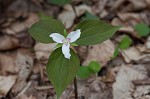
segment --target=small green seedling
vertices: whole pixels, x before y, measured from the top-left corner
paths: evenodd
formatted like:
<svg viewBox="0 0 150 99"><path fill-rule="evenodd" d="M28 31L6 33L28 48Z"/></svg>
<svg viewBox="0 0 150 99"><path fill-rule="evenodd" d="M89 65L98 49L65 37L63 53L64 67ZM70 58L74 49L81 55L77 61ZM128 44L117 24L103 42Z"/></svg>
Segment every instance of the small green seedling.
<svg viewBox="0 0 150 99"><path fill-rule="evenodd" d="M129 48L132 43L132 40L129 36L125 35L120 42L118 46L118 48L122 49L126 49Z"/></svg>
<svg viewBox="0 0 150 99"><path fill-rule="evenodd" d="M101 65L96 61L91 61L89 65L87 66L80 66L79 71L78 69L77 75L78 77L84 79L89 77L93 74L95 74L99 72L101 68Z"/></svg>
<svg viewBox="0 0 150 99"><path fill-rule="evenodd" d="M119 53L119 50L124 50L128 48L129 48L132 43L132 40L129 36L125 35L119 43L119 44L115 49L113 56L113 59L117 57Z"/></svg>
<svg viewBox="0 0 150 99"><path fill-rule="evenodd" d="M143 36L141 37L145 37L148 36L150 32L150 28L148 27L149 26L143 23L141 23L136 25L135 25L134 29L137 31L138 35Z"/></svg>

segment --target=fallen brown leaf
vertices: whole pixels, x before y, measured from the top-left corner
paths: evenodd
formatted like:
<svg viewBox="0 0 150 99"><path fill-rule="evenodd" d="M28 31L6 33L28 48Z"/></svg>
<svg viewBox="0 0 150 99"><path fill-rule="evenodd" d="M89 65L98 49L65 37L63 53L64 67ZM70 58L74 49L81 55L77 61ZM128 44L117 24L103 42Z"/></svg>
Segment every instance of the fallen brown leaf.
<svg viewBox="0 0 150 99"><path fill-rule="evenodd" d="M145 57L145 55L141 55L143 54L135 47L131 47L125 50L122 50L121 53L123 56L124 60L128 63L130 63L132 60L137 61Z"/></svg>
<svg viewBox="0 0 150 99"><path fill-rule="evenodd" d="M33 64L33 58L32 57L28 55L24 55L20 53L18 53L16 60L16 65L19 69L19 71L16 83L15 84L12 89L12 93L16 94L22 90L27 84L27 82L26 81L30 74L32 70Z"/></svg>
<svg viewBox="0 0 150 99"><path fill-rule="evenodd" d="M48 59L50 54L55 48L53 48L57 45L55 44L46 44L40 43L36 43L34 47L35 53L37 60L38 60L42 62L46 63Z"/></svg>
<svg viewBox="0 0 150 99"><path fill-rule="evenodd" d="M8 76L0 76L0 98L5 97L15 83L16 81L17 76L13 76L12 75Z"/></svg>
<svg viewBox="0 0 150 99"><path fill-rule="evenodd" d="M2 51L11 50L19 47L19 42L17 38L16 40L16 38L12 36L13 37L9 36L0 36L0 51Z"/></svg>
<svg viewBox="0 0 150 99"><path fill-rule="evenodd" d="M119 96L119 99L131 99L135 99L135 98L134 98L136 93L134 93L135 87L133 83L131 82L134 80L146 79L147 77L147 73L146 68L142 65L122 65L118 73L116 78L116 82L113 85L113 99L118 99ZM141 96L141 95L143 92L144 91L139 91L138 97L139 96ZM136 98L137 99L143 99L140 97L138 98ZM146 91L147 89L148 88L144 89ZM145 97L144 99L146 99Z"/></svg>
<svg viewBox="0 0 150 99"><path fill-rule="evenodd" d="M58 19L61 20L61 21L65 26L68 30L73 24L76 17L75 13L71 5L66 5L64 8L66 9L61 13L58 15Z"/></svg>
<svg viewBox="0 0 150 99"><path fill-rule="evenodd" d="M102 43L97 45L89 46L88 50L89 50L87 54L87 56L84 62L83 61L83 65L87 66L91 61L96 61L100 62L101 65L106 65L106 64L110 59L111 61L111 58L113 55L115 47L113 43L109 40L106 41Z"/></svg>
<svg viewBox="0 0 150 99"><path fill-rule="evenodd" d="M4 75L8 75L9 73L13 74L17 74L19 70L18 66L17 68L16 66L14 57L6 54L0 54L0 74Z"/></svg>

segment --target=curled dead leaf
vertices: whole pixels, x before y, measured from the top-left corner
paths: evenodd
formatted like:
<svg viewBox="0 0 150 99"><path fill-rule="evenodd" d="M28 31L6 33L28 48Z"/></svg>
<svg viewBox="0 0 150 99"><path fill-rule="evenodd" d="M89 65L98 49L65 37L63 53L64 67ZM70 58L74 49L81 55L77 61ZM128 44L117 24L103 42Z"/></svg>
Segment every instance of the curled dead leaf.
<svg viewBox="0 0 150 99"><path fill-rule="evenodd" d="M71 5L67 5L63 8L67 9L65 10L61 13L58 15L58 19L61 20L61 21L65 26L68 30L73 24L76 16L74 11L73 10L72 6Z"/></svg>
<svg viewBox="0 0 150 99"><path fill-rule="evenodd" d="M50 54L55 48L53 48L57 45L55 44L46 44L40 43L36 43L36 45L34 47L35 53L37 60L42 61L45 63L46 63L48 59Z"/></svg>

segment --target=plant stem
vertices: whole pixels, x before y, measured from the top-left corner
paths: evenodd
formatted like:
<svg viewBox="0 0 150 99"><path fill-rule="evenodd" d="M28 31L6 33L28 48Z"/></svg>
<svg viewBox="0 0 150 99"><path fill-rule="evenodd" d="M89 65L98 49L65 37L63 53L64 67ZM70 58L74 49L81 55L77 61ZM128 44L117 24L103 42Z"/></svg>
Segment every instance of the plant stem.
<svg viewBox="0 0 150 99"><path fill-rule="evenodd" d="M75 14L75 15L78 19L77 11L76 13L75 5L72 3L71 5Z"/></svg>
<svg viewBox="0 0 150 99"><path fill-rule="evenodd" d="M75 95L75 99L78 99L78 95L77 84L77 80L75 76L74 81L74 89Z"/></svg>

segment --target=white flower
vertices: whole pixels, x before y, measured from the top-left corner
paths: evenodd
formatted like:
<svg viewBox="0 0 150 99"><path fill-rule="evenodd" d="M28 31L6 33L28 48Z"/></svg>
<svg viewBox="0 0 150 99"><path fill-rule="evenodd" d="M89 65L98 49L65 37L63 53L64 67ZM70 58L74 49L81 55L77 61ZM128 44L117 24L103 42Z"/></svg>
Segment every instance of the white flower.
<svg viewBox="0 0 150 99"><path fill-rule="evenodd" d="M57 43L62 43L63 44L62 47L62 53L64 54L65 58L70 59L71 56L70 51L70 43L72 43L76 41L80 36L81 33L80 30L79 28L78 30L70 32L67 36L66 38L62 35L58 33L53 33L48 36L52 37L53 40Z"/></svg>

